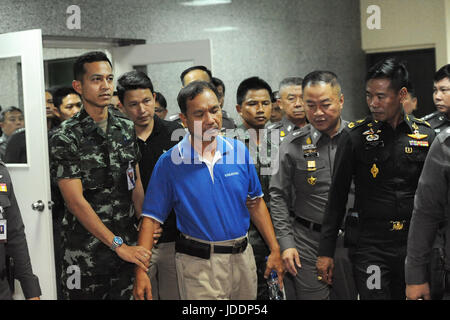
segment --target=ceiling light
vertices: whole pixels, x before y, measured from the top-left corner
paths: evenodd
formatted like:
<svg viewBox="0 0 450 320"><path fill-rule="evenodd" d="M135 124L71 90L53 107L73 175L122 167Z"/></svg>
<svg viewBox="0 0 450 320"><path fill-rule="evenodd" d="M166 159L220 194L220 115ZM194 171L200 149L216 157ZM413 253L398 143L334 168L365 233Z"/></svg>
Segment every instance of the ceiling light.
<svg viewBox="0 0 450 320"><path fill-rule="evenodd" d="M180 4L184 6L207 6L212 5L229 4L233 1L231 0L193 0L191 1L181 2Z"/></svg>

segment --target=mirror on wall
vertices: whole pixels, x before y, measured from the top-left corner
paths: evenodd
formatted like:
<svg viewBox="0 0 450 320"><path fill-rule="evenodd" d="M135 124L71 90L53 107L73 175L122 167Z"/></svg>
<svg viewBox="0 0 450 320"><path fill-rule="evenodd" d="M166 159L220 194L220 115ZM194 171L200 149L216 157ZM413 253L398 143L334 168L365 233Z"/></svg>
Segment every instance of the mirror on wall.
<svg viewBox="0 0 450 320"><path fill-rule="evenodd" d="M22 74L20 57L8 57L6 58L0 58L0 104L1 108L0 115L0 127L1 131L0 142L0 159L4 162L9 164L16 163L27 163L27 158L25 134L25 125L23 95Z"/></svg>

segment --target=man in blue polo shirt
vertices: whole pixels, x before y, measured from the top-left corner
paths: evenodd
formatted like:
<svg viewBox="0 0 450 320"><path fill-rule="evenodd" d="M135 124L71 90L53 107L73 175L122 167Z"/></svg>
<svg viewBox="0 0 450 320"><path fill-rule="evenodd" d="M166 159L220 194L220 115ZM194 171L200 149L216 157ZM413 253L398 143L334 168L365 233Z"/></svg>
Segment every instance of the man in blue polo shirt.
<svg viewBox="0 0 450 320"><path fill-rule="evenodd" d="M181 299L255 299L257 283L256 278L256 268L252 250L247 240L250 218L264 238L270 250L265 274L266 278L272 270L276 270L282 283L284 270L280 255L280 250L268 211L263 199L263 195L257 174L248 151L241 142L219 136L222 119L216 88L208 82L194 81L182 89L177 97L181 112L180 117L189 132L182 141L160 157L154 169L146 195L143 208L143 220L139 235L139 244L151 250L153 240L153 221L163 223L173 207L177 217L177 226L182 234L176 242L176 256L177 272ZM137 300L151 297L151 286L147 274L136 269L136 277L134 295ZM248 210L246 206L247 197L257 198L256 205Z"/></svg>

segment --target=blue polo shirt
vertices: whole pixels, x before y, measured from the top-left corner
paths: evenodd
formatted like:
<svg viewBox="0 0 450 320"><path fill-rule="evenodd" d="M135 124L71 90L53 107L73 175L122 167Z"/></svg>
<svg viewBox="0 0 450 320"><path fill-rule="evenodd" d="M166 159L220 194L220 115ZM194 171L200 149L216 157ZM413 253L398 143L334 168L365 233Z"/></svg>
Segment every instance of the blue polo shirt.
<svg viewBox="0 0 450 320"><path fill-rule="evenodd" d="M246 206L246 200L248 196L252 198L263 196L261 186L253 162L245 145L239 141L218 136L216 151L221 157L213 166L212 177L209 168L201 159L192 146L187 133L182 141L160 157L153 171L147 190L143 206L143 215L163 223L173 207L175 211L178 229L184 234L207 241L221 241L233 239L244 236L248 232L250 220L250 215Z"/></svg>

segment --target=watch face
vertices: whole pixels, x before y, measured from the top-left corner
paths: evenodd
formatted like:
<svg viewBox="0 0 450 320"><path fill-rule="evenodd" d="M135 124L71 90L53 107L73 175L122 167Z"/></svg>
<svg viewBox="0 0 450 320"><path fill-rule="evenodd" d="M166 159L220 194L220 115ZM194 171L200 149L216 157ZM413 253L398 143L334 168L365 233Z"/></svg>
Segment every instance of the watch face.
<svg viewBox="0 0 450 320"><path fill-rule="evenodd" d="M123 244L123 241L121 237L116 236L114 239L114 242L119 246Z"/></svg>

